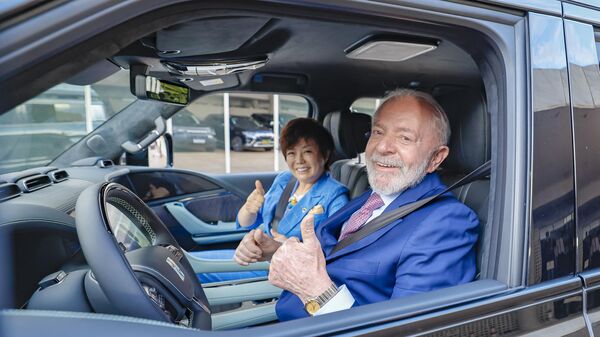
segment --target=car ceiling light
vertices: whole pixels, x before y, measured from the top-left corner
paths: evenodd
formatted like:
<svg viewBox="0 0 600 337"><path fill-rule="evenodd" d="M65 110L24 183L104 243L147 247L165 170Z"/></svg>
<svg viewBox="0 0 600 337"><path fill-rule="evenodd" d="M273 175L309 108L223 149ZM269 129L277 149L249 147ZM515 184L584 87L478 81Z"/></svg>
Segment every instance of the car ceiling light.
<svg viewBox="0 0 600 337"><path fill-rule="evenodd" d="M433 41L425 43L415 42L406 42L387 40L372 40L365 43L360 43L359 47L353 47L348 51L346 55L348 58L365 60L384 61L390 61L395 62L407 60L409 59L436 49L439 43L437 41Z"/></svg>

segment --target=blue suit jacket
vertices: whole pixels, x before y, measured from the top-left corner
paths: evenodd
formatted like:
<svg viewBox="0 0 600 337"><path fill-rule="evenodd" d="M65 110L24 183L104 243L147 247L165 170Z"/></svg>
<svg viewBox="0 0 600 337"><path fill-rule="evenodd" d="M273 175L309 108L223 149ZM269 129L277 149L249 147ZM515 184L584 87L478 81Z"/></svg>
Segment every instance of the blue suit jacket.
<svg viewBox="0 0 600 337"><path fill-rule="evenodd" d="M335 213L348 202L348 190L345 186L334 179L328 173L324 173L299 202L294 206L290 208L280 221L278 227L278 232L288 237L294 236L301 238L300 222L308 212L316 205L321 205L325 213L315 216L314 222L316 227L324 220ZM276 207L285 188L292 176L290 172L279 173L265 196L265 200L255 222L247 228L255 228L264 223L266 231L270 236L271 223L275 214ZM237 223L238 228L241 226ZM294 191L297 187L297 182Z"/></svg>
<svg viewBox="0 0 600 337"><path fill-rule="evenodd" d="M342 225L351 215L365 203L372 191L368 191L352 201L317 228L316 232L325 254L328 274L337 286L345 284L356 300L354 305L362 305L473 281L476 271L475 245L478 235L478 219L474 212L456 199L449 191L440 199L400 219L333 254L331 252L337 242ZM386 208L386 212L412 202L437 194L445 189L437 174L428 174L420 184L402 193ZM308 316L299 298L285 290L277 303L276 311L280 320L288 320Z"/></svg>

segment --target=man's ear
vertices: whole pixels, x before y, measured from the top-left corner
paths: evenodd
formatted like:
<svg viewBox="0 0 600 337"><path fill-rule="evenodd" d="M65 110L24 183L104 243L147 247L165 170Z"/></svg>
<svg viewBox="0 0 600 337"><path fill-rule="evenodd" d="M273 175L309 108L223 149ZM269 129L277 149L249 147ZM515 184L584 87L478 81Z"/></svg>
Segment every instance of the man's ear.
<svg viewBox="0 0 600 337"><path fill-rule="evenodd" d="M435 171L439 166L447 157L449 153L449 149L447 146L443 145L438 148L430 160L429 166L427 168L427 173L431 173Z"/></svg>

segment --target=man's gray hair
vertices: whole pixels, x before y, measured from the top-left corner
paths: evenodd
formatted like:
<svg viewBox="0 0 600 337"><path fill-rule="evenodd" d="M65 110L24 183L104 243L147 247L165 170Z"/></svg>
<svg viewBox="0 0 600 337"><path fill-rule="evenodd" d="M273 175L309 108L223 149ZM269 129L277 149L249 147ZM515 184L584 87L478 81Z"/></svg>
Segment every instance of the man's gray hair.
<svg viewBox="0 0 600 337"><path fill-rule="evenodd" d="M385 104L397 99L408 97L414 98L420 102L429 106L433 114L433 120L435 128L438 134L438 139L442 145L448 145L450 140L451 132L448 118L444 110L441 106L430 94L423 92L410 89L400 88L401 89L396 89L387 93L383 100L383 102L377 109L373 117L373 122L375 121L380 110Z"/></svg>

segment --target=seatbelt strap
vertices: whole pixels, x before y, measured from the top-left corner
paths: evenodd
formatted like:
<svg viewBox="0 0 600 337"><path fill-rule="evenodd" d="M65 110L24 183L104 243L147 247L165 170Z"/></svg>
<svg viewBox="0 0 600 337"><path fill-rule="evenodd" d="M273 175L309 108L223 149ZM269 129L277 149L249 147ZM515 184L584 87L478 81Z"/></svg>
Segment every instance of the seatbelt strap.
<svg viewBox="0 0 600 337"><path fill-rule="evenodd" d="M284 214L297 179L292 175L285 188L280 198L276 208L274 217L271 223L271 228L276 231L277 231L279 223Z"/></svg>
<svg viewBox="0 0 600 337"><path fill-rule="evenodd" d="M333 254L349 245L358 241L378 230L399 219L404 217L418 209L441 197L444 194L454 189L489 175L491 171L491 161L488 161L441 192L433 196L410 203L391 211L383 213L366 224L357 231L338 242L331 252Z"/></svg>

